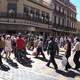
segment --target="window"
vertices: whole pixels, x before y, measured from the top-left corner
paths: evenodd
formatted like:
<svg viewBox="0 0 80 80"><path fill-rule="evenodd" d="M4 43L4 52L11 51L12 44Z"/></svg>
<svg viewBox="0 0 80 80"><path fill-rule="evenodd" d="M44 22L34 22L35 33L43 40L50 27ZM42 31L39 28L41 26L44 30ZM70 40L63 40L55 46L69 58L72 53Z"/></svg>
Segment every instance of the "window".
<svg viewBox="0 0 80 80"><path fill-rule="evenodd" d="M56 9L58 12L59 10L59 6L57 4Z"/></svg>
<svg viewBox="0 0 80 80"><path fill-rule="evenodd" d="M24 13L28 14L26 13L30 12L29 6L24 6Z"/></svg>
<svg viewBox="0 0 80 80"><path fill-rule="evenodd" d="M38 9L36 9L36 17L39 17L40 15L40 10Z"/></svg>
<svg viewBox="0 0 80 80"><path fill-rule="evenodd" d="M49 13L46 13L46 19L49 19L50 18Z"/></svg>
<svg viewBox="0 0 80 80"><path fill-rule="evenodd" d="M45 21L45 12L43 10L41 14L42 18L42 22L44 23Z"/></svg>
<svg viewBox="0 0 80 80"><path fill-rule="evenodd" d="M62 24L62 19L61 17L60 24L61 26Z"/></svg>
<svg viewBox="0 0 80 80"><path fill-rule="evenodd" d="M71 21L71 29L73 27L73 23Z"/></svg>
<svg viewBox="0 0 80 80"><path fill-rule="evenodd" d="M9 14L14 13L14 15L17 11L17 4L15 3L8 3L8 13L11 13Z"/></svg>
<svg viewBox="0 0 80 80"><path fill-rule="evenodd" d="M60 22L61 18L59 16L58 21L59 26L60 24Z"/></svg>
<svg viewBox="0 0 80 80"><path fill-rule="evenodd" d="M46 23L48 23L50 18L49 13L46 13Z"/></svg>
<svg viewBox="0 0 80 80"><path fill-rule="evenodd" d="M56 10L57 5L55 3L54 9Z"/></svg>
<svg viewBox="0 0 80 80"><path fill-rule="evenodd" d="M58 19L60 18L56 17L56 24L58 24Z"/></svg>
<svg viewBox="0 0 80 80"><path fill-rule="evenodd" d="M54 22L56 25L56 16L54 16Z"/></svg>
<svg viewBox="0 0 80 80"><path fill-rule="evenodd" d="M31 19L32 18L34 18L35 14L35 10L32 6L30 12Z"/></svg>
<svg viewBox="0 0 80 80"><path fill-rule="evenodd" d="M67 11L68 10L64 9L64 14L67 15Z"/></svg>
<svg viewBox="0 0 80 80"><path fill-rule="evenodd" d="M61 7L59 5L59 12L61 12Z"/></svg>
<svg viewBox="0 0 80 80"><path fill-rule="evenodd" d="M30 7L25 5L24 6L24 18L30 19Z"/></svg>
<svg viewBox="0 0 80 80"><path fill-rule="evenodd" d="M62 19L62 24L64 27L64 19Z"/></svg>
<svg viewBox="0 0 80 80"><path fill-rule="evenodd" d="M45 17L45 13L46 12L42 11L42 17Z"/></svg>
<svg viewBox="0 0 80 80"><path fill-rule="evenodd" d="M61 6L61 12L60 10L61 14L63 12L63 8Z"/></svg>

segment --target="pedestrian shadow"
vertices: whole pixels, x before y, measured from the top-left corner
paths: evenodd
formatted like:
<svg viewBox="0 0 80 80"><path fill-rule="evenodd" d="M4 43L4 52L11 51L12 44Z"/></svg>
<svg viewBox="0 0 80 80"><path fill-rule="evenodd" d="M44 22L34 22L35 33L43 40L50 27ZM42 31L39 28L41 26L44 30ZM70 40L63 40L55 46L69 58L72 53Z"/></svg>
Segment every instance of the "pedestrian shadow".
<svg viewBox="0 0 80 80"><path fill-rule="evenodd" d="M31 60L19 59L21 60L17 60L20 64L26 67L32 68L32 65L33 61Z"/></svg>
<svg viewBox="0 0 80 80"><path fill-rule="evenodd" d="M45 62L48 62L48 59L44 59L43 57L35 57L35 58Z"/></svg>
<svg viewBox="0 0 80 80"><path fill-rule="evenodd" d="M7 64L3 64L0 66L0 70L5 71L9 71L10 70L9 66L5 65Z"/></svg>
<svg viewBox="0 0 80 80"><path fill-rule="evenodd" d="M58 73L66 77L76 78L74 77L79 76L80 76L80 74L71 70L67 72L65 72L61 70L57 70L57 74Z"/></svg>
<svg viewBox="0 0 80 80"><path fill-rule="evenodd" d="M8 59L7 58L7 63L11 66L17 69L18 68L18 64L14 62L12 61L14 60Z"/></svg>

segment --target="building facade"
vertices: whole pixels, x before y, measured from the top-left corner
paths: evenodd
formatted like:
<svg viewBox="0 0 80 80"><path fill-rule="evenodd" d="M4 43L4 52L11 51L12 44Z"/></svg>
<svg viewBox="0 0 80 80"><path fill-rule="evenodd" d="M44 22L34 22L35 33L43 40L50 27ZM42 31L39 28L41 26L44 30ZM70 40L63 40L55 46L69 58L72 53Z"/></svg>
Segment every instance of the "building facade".
<svg viewBox="0 0 80 80"><path fill-rule="evenodd" d="M67 33L65 34L70 33L76 33L76 26L75 28L76 20L76 9L74 5L69 2L71 1L67 0L53 0L54 7L53 14L53 28L55 28L57 32Z"/></svg>
<svg viewBox="0 0 80 80"><path fill-rule="evenodd" d="M21 31L25 31L23 32L29 31L46 32L50 31L48 30L50 26L51 27L50 21L52 16L52 11L51 7L48 3L44 2L41 0L0 0L0 33L1 31L5 32L3 31L13 32L18 31L16 32Z"/></svg>
<svg viewBox="0 0 80 80"><path fill-rule="evenodd" d="M80 21L77 21L76 25L77 33L79 33L80 35Z"/></svg>
<svg viewBox="0 0 80 80"><path fill-rule="evenodd" d="M22 31L23 32L31 31L34 32L63 32L68 33L70 32L75 33L76 29L75 30L76 18L76 10L74 6L68 1L70 0L51 0L51 2L49 3L45 2L45 0L0 0L0 32L14 32L14 33Z"/></svg>

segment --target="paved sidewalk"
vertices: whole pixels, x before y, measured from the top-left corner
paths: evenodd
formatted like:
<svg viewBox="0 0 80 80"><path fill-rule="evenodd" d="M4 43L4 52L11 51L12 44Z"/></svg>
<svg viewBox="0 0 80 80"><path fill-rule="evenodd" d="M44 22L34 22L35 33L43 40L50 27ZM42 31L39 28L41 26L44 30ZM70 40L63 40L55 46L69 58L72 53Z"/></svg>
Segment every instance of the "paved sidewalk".
<svg viewBox="0 0 80 80"><path fill-rule="evenodd" d="M50 66L52 67L47 67L46 64L46 62L41 60L41 59L34 58L34 56L30 55L27 56L32 58L30 59L32 59L34 63L32 63L32 68L30 67L26 67L17 62L14 58L14 55L11 55L11 57L14 61L15 62L17 63L19 68L15 68L11 66L3 59L3 63L9 66L10 68L10 70L8 71L4 71L0 70L0 80L80 80L80 72L78 71L76 71L72 69L69 70L69 72L66 72L64 69L64 68L61 63L61 59L56 58L56 61L58 65L59 69L59 70L60 71L56 72L53 65L51 64ZM45 51L45 54L48 60L49 57L49 55L48 57ZM32 51L27 51L31 54L32 54ZM63 51L63 53L61 52L63 55L64 53Z"/></svg>

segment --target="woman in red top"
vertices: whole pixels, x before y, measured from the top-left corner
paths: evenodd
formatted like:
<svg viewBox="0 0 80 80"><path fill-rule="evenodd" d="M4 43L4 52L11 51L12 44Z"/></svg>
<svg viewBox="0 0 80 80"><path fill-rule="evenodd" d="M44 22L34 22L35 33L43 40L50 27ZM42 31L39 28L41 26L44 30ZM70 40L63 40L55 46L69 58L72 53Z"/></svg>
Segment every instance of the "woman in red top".
<svg viewBox="0 0 80 80"><path fill-rule="evenodd" d="M23 59L29 60L31 59L27 57L25 51L25 41L21 36L20 34L19 36L16 40L16 48L17 52L16 56L19 62L20 61Z"/></svg>
<svg viewBox="0 0 80 80"><path fill-rule="evenodd" d="M16 39L16 48L17 50L21 50L25 48L25 43L24 39L20 38L22 37L20 35L19 38Z"/></svg>

